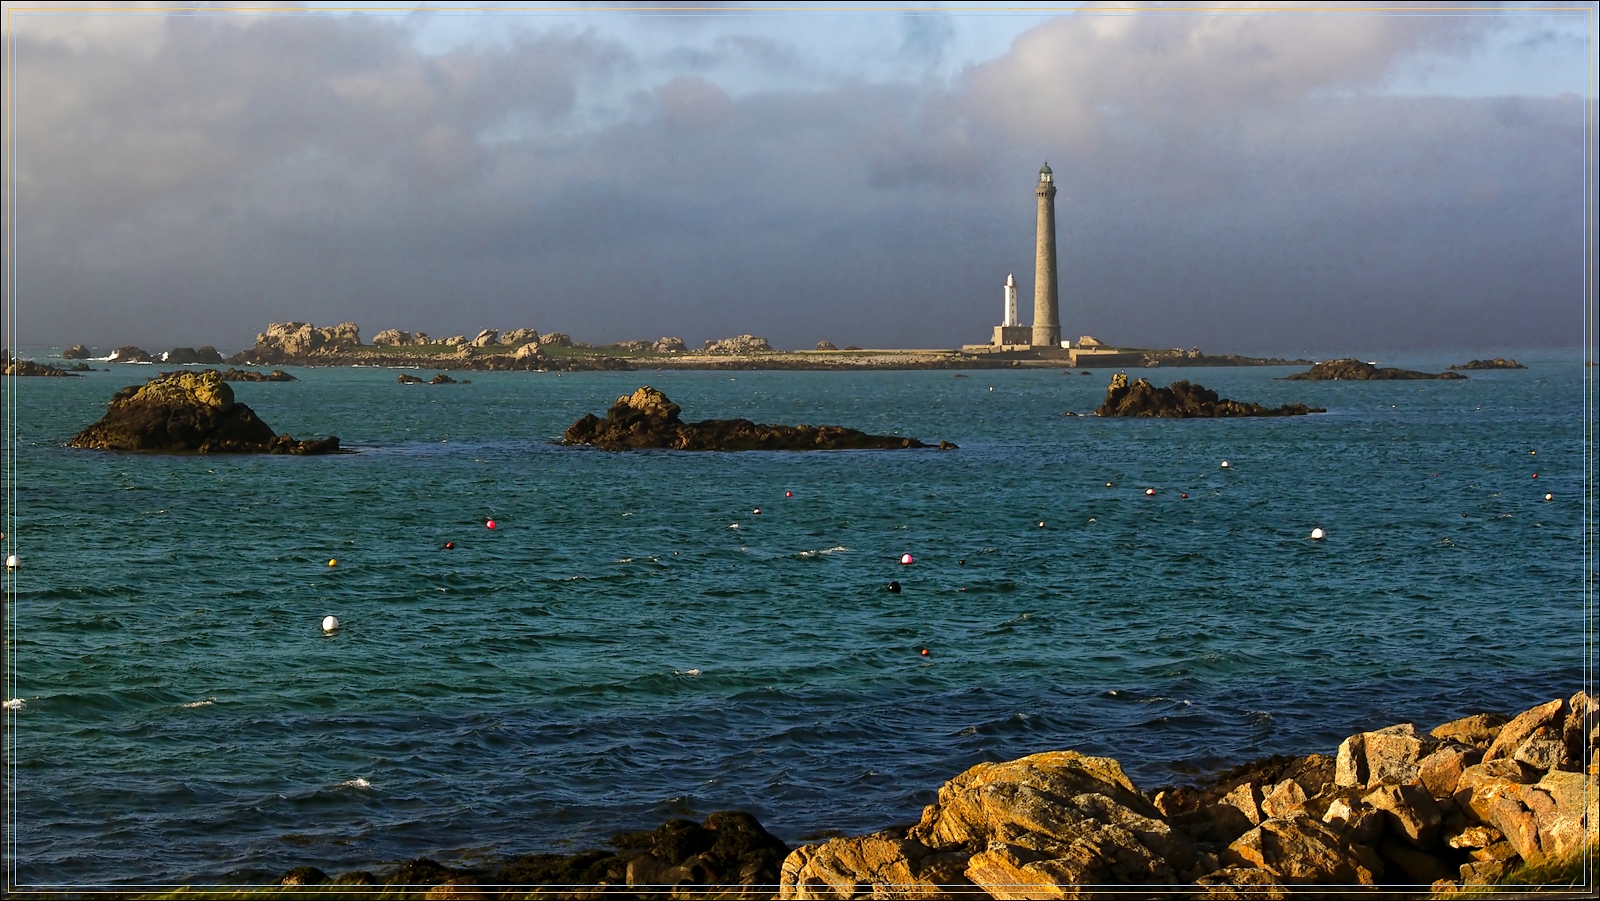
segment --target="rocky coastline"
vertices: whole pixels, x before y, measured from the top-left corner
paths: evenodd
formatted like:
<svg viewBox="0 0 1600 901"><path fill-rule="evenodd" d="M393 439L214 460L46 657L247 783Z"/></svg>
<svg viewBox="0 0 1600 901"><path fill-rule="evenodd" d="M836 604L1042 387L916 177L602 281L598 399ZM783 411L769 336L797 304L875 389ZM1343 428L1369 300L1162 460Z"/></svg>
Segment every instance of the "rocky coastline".
<svg viewBox="0 0 1600 901"><path fill-rule="evenodd" d="M1447 380L1468 378L1457 372L1428 373L1419 371L1387 367L1379 367L1374 364L1349 358L1318 362L1306 372L1284 376L1283 380L1298 381L1315 381L1336 380L1357 381L1380 380Z"/></svg>
<svg viewBox="0 0 1600 901"><path fill-rule="evenodd" d="M608 411L605 420L588 413L567 429L561 442L568 445L586 445L609 451L660 449L696 451L815 450L909 449L930 447L915 438L874 435L838 426L793 426L758 424L744 419L714 420L686 423L680 419L680 407L655 388L643 386L630 395L620 396ZM955 445L941 440L939 449L955 449Z"/></svg>
<svg viewBox="0 0 1600 901"><path fill-rule="evenodd" d="M787 847L748 814L723 810L698 823L674 818L651 832L619 833L606 847L565 854L524 854L476 867L451 867L421 858L381 872L360 870L333 877L310 865L289 870L279 884L409 888L432 898L540 897L578 900L604 897L833 899L1080 898L1135 894L1216 899L1318 897L1356 892L1415 898L1443 897L1498 883L1525 866L1575 866L1574 857L1595 849L1600 751L1596 699L1583 690L1510 716L1483 712L1424 730L1409 721L1350 736L1326 753L1272 757L1244 764L1196 784L1140 789L1117 760L1065 750L1046 751L1010 761L981 763L947 781L914 824Z"/></svg>
<svg viewBox="0 0 1600 901"><path fill-rule="evenodd" d="M310 455L340 452L338 437L298 441L289 435L278 435L246 405L235 401L233 391L216 369L199 372L184 371L161 374L142 385L128 386L113 396L104 418L73 436L68 446L91 449L159 453L252 453Z"/></svg>
<svg viewBox="0 0 1600 901"><path fill-rule="evenodd" d="M1258 404L1221 398L1213 391L1187 381L1178 381L1165 388L1156 387L1143 378L1130 383L1126 375L1118 372L1112 379L1103 402L1093 415L1104 417L1136 417L1191 418L1284 416L1326 412L1325 409L1296 404L1270 408Z"/></svg>

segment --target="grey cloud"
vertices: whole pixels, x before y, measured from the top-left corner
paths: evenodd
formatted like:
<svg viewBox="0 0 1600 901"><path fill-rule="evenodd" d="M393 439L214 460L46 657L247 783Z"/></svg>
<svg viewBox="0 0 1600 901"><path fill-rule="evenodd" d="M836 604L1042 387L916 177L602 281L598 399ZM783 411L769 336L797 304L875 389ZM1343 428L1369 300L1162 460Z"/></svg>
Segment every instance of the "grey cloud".
<svg viewBox="0 0 1600 901"><path fill-rule="evenodd" d="M154 52L106 55L18 34L19 315L20 341L243 345L269 320L344 321L449 334L488 326L560 329L597 342L677 333L693 341L753 330L789 347L824 339L868 345L949 346L987 336L1006 272L1032 278L1033 177L1045 157L1058 171L1065 329L1153 347L1198 343L1210 350L1305 350L1569 342L1580 282L1583 100L1385 98L1366 93L1403 54L1472 40L1454 21L1373 19L1303 35L1303 18L1217 22L1199 17L1058 20L1023 37L1013 52L947 87L931 82L737 94L691 73L627 88L651 68L594 29L523 34L500 46L419 54L402 24L384 18L293 16L238 27L204 19L168 19ZM583 98L595 86L634 93L627 116L596 126ZM698 65L749 64L735 40Z"/></svg>

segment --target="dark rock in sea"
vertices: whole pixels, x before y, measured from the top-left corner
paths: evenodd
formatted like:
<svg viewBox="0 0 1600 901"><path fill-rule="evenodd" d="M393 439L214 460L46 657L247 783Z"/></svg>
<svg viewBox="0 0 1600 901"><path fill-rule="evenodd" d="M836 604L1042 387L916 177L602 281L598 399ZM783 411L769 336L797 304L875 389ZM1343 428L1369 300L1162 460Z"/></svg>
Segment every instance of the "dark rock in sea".
<svg viewBox="0 0 1600 901"><path fill-rule="evenodd" d="M147 363L156 361L152 355L140 348L131 345L117 348L109 357L110 362L125 363Z"/></svg>
<svg viewBox="0 0 1600 901"><path fill-rule="evenodd" d="M435 375L429 382L429 384L455 384L458 382L447 375L441 373Z"/></svg>
<svg viewBox="0 0 1600 901"><path fill-rule="evenodd" d="M1486 370L1509 369L1527 369L1525 365L1519 363L1513 359L1493 358L1494 359L1482 360L1476 359L1464 364L1449 365L1448 370Z"/></svg>
<svg viewBox="0 0 1600 901"><path fill-rule="evenodd" d="M12 375L24 377L77 377L73 371L33 361L18 359L12 360L8 350L0 356L0 375ZM79 365L83 371L91 371L88 366Z"/></svg>
<svg viewBox="0 0 1600 901"><path fill-rule="evenodd" d="M266 374L251 370L243 370L235 368L231 368L220 373L222 380L226 382L283 382L296 381L295 377L280 369L276 369Z"/></svg>
<svg viewBox="0 0 1600 901"><path fill-rule="evenodd" d="M86 360L90 358L91 354L88 348L81 344L76 344L63 351L62 358L69 360Z"/></svg>
<svg viewBox="0 0 1600 901"><path fill-rule="evenodd" d="M873 435L838 426L792 426L757 424L743 419L683 423L679 417L680 408L660 392L646 385L629 396L619 397L603 420L589 413L566 430L563 443L570 445L589 445L613 451L653 448L706 451L877 449L921 448L928 446L913 438Z"/></svg>
<svg viewBox="0 0 1600 901"><path fill-rule="evenodd" d="M1305 373L1298 373L1283 377L1287 380L1396 380L1419 379L1462 379L1466 377L1454 372L1433 374L1417 371L1376 366L1359 360L1346 358L1321 362L1314 365Z"/></svg>
<svg viewBox="0 0 1600 901"><path fill-rule="evenodd" d="M464 872L440 864L428 858L419 858L404 863L394 872L382 878L386 886L434 886L468 875Z"/></svg>
<svg viewBox="0 0 1600 901"><path fill-rule="evenodd" d="M426 382L419 377L402 373L397 376L397 382L404 385L413 384L422 384Z"/></svg>
<svg viewBox="0 0 1600 901"><path fill-rule="evenodd" d="M171 364L219 364L224 362L224 357L213 347L208 345L197 349L185 347L174 348L166 353L164 362Z"/></svg>
<svg viewBox="0 0 1600 901"><path fill-rule="evenodd" d="M279 885L286 886L319 885L330 881L328 874L315 866L298 866L285 873L279 880Z"/></svg>
<svg viewBox="0 0 1600 901"><path fill-rule="evenodd" d="M289 435L278 435L246 405L234 402L233 391L215 370L163 374L141 386L128 386L115 394L103 419L74 436L68 444L76 448L173 453L262 453L308 455L338 452L338 437L298 442Z"/></svg>
<svg viewBox="0 0 1600 901"><path fill-rule="evenodd" d="M1130 384L1125 374L1117 373L1112 380L1103 403L1095 412L1096 416L1187 418L1214 417L1302 415L1326 410L1299 404L1287 405L1277 408L1270 408L1257 404L1219 398L1215 392L1184 380L1175 382L1166 388L1158 388L1142 378Z"/></svg>
<svg viewBox="0 0 1600 901"><path fill-rule="evenodd" d="M680 891L699 886L736 887L774 886L780 882L782 864L790 849L765 830L751 814L735 811L711 813L701 824L676 818L649 832L622 833L612 838L615 853L593 849L569 855L551 854L522 855L505 861L493 878L496 884L526 886L538 885L572 887L669 887Z"/></svg>

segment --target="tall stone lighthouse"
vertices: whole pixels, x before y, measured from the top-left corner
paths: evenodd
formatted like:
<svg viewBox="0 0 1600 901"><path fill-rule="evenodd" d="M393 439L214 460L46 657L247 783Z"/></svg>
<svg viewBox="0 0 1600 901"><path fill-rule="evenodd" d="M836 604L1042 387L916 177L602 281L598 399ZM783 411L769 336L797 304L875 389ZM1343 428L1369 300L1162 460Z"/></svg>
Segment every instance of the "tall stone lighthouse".
<svg viewBox="0 0 1600 901"><path fill-rule="evenodd" d="M1060 325L1057 280L1057 266L1054 201L1056 193L1052 171L1047 163L1042 166L1036 188L1037 208L1036 255L1034 309L1031 345L1054 347L1060 347Z"/></svg>

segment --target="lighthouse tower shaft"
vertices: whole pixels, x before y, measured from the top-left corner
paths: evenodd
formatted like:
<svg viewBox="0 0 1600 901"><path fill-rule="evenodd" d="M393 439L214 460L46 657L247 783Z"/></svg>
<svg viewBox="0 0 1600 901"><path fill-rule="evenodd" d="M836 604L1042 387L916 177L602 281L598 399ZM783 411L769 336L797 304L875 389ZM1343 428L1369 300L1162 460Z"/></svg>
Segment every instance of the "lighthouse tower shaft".
<svg viewBox="0 0 1600 901"><path fill-rule="evenodd" d="M1059 347L1060 327L1057 275L1056 236L1054 201L1056 192L1051 171L1047 164L1041 170L1039 183L1036 188L1037 207L1036 257L1034 311L1032 330L1032 345Z"/></svg>

